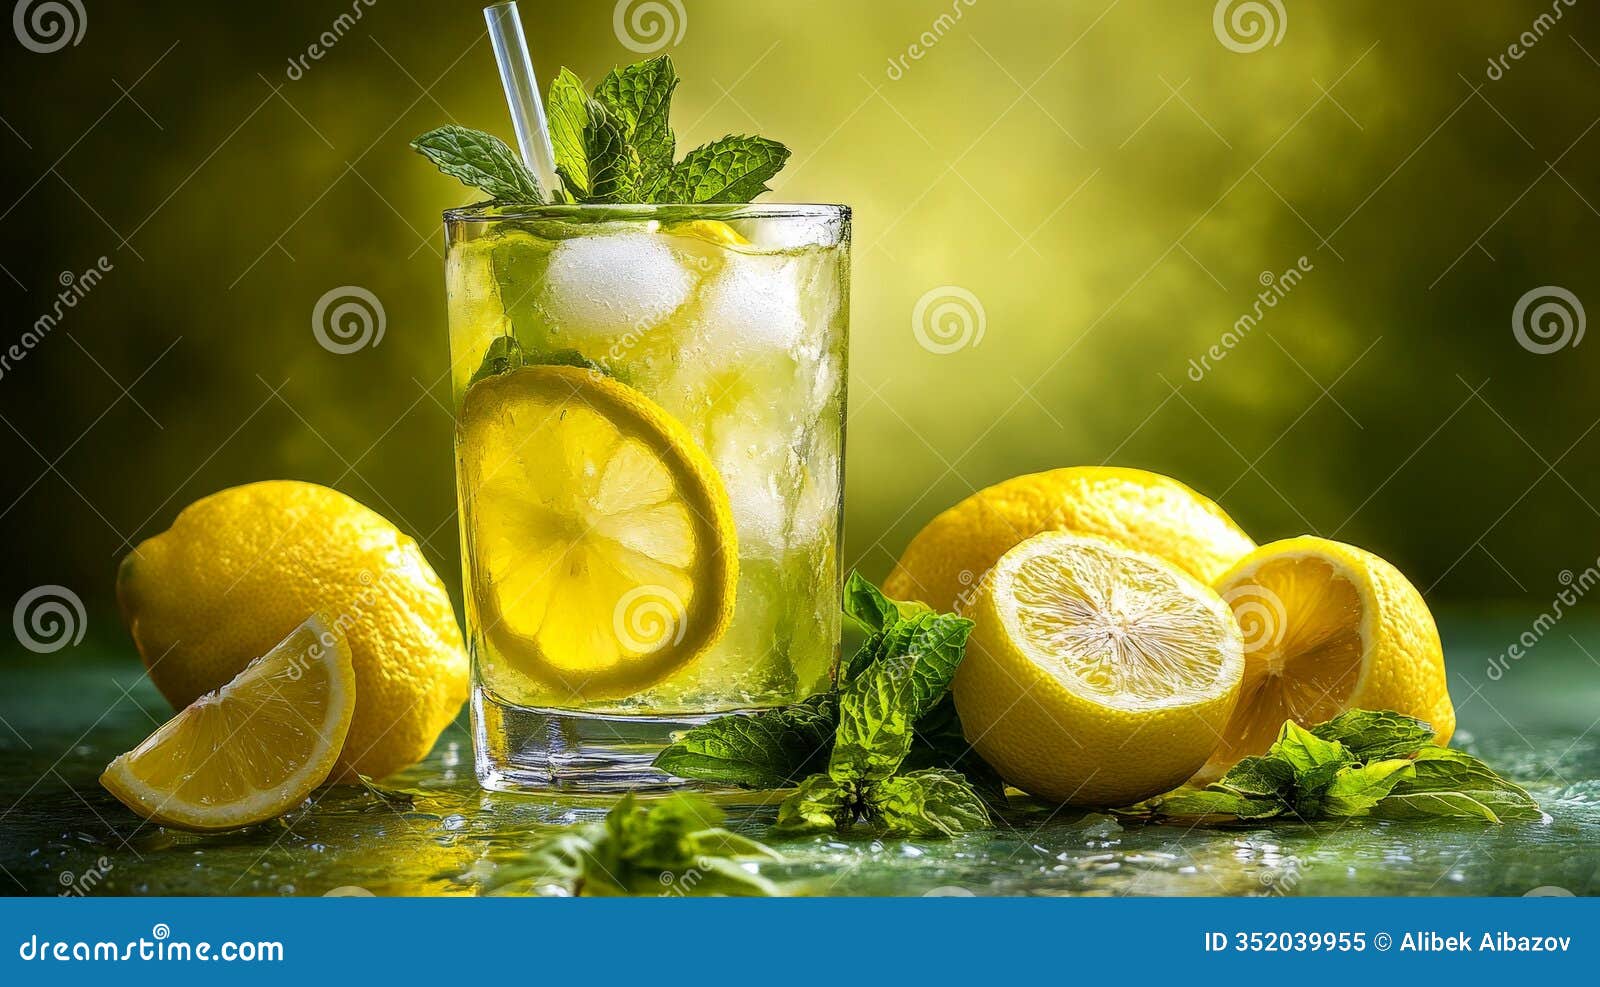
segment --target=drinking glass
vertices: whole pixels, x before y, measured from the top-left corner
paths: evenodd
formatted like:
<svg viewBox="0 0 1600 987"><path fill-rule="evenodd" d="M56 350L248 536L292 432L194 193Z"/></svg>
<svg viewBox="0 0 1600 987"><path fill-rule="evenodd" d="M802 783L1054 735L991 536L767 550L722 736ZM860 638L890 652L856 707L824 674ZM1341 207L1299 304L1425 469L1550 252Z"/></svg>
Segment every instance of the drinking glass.
<svg viewBox="0 0 1600 987"><path fill-rule="evenodd" d="M841 507L849 285L850 210L829 204L475 206L445 213L457 483L468 634L473 663L472 719L477 776L490 789L634 790L682 784L651 766L654 756L681 731L719 716L793 703L826 688L838 657Z"/></svg>

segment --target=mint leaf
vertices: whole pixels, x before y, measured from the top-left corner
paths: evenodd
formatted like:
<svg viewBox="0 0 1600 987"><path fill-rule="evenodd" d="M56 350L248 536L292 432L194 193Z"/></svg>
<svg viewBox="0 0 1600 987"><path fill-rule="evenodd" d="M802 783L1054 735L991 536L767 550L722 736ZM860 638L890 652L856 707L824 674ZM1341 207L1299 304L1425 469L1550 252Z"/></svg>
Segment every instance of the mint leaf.
<svg viewBox="0 0 1600 987"><path fill-rule="evenodd" d="M730 136L691 151L673 168L664 185L657 190L655 201L674 203L748 203L768 189L766 182L780 171L791 153L781 144L763 137Z"/></svg>
<svg viewBox="0 0 1600 987"><path fill-rule="evenodd" d="M556 169L569 195L579 201L590 195L589 153L586 135L589 127L589 96L581 80L568 69L563 68L551 82L547 97L547 119Z"/></svg>
<svg viewBox="0 0 1600 987"><path fill-rule="evenodd" d="M1288 812L1288 806L1278 799L1253 797L1221 789L1213 785L1203 789L1183 788L1133 808L1135 812L1147 811L1159 816L1186 818L1198 818L1212 816L1232 816L1242 820L1269 819Z"/></svg>
<svg viewBox="0 0 1600 987"><path fill-rule="evenodd" d="M1234 792L1248 797L1274 799L1286 802L1294 797L1296 771L1293 764L1282 756L1270 755L1249 756L1242 759L1212 786Z"/></svg>
<svg viewBox="0 0 1600 987"><path fill-rule="evenodd" d="M639 187L642 177L642 164L637 151L628 141L618 120L597 101L591 100L588 105L589 126L585 136L590 188L588 197L583 201L601 203L621 203L640 201Z"/></svg>
<svg viewBox="0 0 1600 987"><path fill-rule="evenodd" d="M832 832L850 823L855 813L849 788L828 776L819 774L806 779L796 790L780 804L774 830L782 835L795 836Z"/></svg>
<svg viewBox="0 0 1600 987"><path fill-rule="evenodd" d="M1355 759L1340 743L1323 740L1291 721L1285 721L1276 740L1265 756L1280 758L1288 762L1294 769L1297 801L1313 797L1327 787L1340 769L1355 763Z"/></svg>
<svg viewBox="0 0 1600 987"><path fill-rule="evenodd" d="M1386 818L1411 819L1437 817L1480 818L1492 822L1511 820L1539 820L1543 815L1537 804L1522 787L1498 775L1486 763L1467 753L1450 748L1428 747L1418 751L1411 763L1414 775L1403 780L1372 810L1372 814Z"/></svg>
<svg viewBox="0 0 1600 987"><path fill-rule="evenodd" d="M839 725L828 773L840 780L878 780L894 774L911 749L912 725L929 713L945 694L962 657L973 623L965 618L928 613L895 624L885 633L880 655L842 690L839 703Z"/></svg>
<svg viewBox="0 0 1600 987"><path fill-rule="evenodd" d="M997 771L979 756L965 738L953 698L947 694L931 711L915 723L912 747L900 769L909 772L930 768L948 768L962 774L991 809L999 810L1007 807L1006 784Z"/></svg>
<svg viewBox="0 0 1600 987"><path fill-rule="evenodd" d="M529 880L535 888L554 886L573 891L580 887L595 844L603 832L601 824L591 824L546 837L520 860L499 866L483 888L487 893Z"/></svg>
<svg viewBox="0 0 1600 987"><path fill-rule="evenodd" d="M866 797L868 816L886 834L899 836L956 835L989 825L990 817L982 799L965 778L953 771L930 769L887 778L873 786Z"/></svg>
<svg viewBox="0 0 1600 987"><path fill-rule="evenodd" d="M1411 760L1399 758L1373 761L1365 765L1342 768L1337 772L1329 786L1318 795L1316 808L1319 816L1344 817L1365 815L1387 796L1396 785L1415 774Z"/></svg>
<svg viewBox="0 0 1600 987"><path fill-rule="evenodd" d="M875 781L890 777L897 771L911 748L915 688L908 663L879 661L873 664L848 686L840 697L839 722L828 768L829 776L844 782Z"/></svg>
<svg viewBox="0 0 1600 987"><path fill-rule="evenodd" d="M671 171L675 154L675 136L670 126L669 117L671 97L679 82L669 56L663 55L649 60L610 71L595 90L595 97L620 124L624 138L637 152L641 167L640 182L641 198L648 200L653 191Z"/></svg>
<svg viewBox="0 0 1600 987"><path fill-rule="evenodd" d="M588 895L772 895L780 893L771 882L737 864L739 860L782 860L781 856L761 843L720 828L724 813L708 802L695 796L679 795L646 804L629 795L623 797L601 822L572 828L544 838L533 847L522 861L502 866L496 873L490 889L532 879L535 886L558 885L573 893Z"/></svg>
<svg viewBox="0 0 1600 987"><path fill-rule="evenodd" d="M853 570L845 583L843 592L842 607L845 614L869 632L882 632L903 620L932 612L931 608L919 602L891 600L876 586Z"/></svg>
<svg viewBox="0 0 1600 987"><path fill-rule="evenodd" d="M657 756L653 765L676 776L754 789L774 789L791 785L807 775L822 770L831 749L837 724L837 703L833 696L816 696L800 703L751 715L729 715L691 729Z"/></svg>
<svg viewBox="0 0 1600 987"><path fill-rule="evenodd" d="M417 137L410 146L435 164L440 171L490 195L494 200L541 204L546 200L537 180L508 145L493 135L459 126L444 126Z"/></svg>
<svg viewBox="0 0 1600 987"><path fill-rule="evenodd" d="M1349 710L1310 730L1319 739L1340 743L1358 760L1365 761L1410 756L1433 741L1435 734L1431 726L1422 720L1392 711Z"/></svg>
<svg viewBox="0 0 1600 987"><path fill-rule="evenodd" d="M479 367L472 375L469 381L469 386L485 378L518 369L524 365L524 357L522 348L515 337L502 335L493 339L487 348Z"/></svg>

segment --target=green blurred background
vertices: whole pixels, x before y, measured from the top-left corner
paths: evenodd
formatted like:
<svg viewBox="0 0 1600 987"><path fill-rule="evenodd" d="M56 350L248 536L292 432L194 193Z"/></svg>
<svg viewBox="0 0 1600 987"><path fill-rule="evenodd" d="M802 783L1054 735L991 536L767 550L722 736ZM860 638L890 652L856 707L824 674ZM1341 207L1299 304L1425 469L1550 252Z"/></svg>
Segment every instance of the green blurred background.
<svg viewBox="0 0 1600 987"><path fill-rule="evenodd" d="M796 150L769 199L850 203L856 212L846 559L879 577L923 522L975 489L1015 474L1066 464L1111 462L1169 472L1217 499L1260 541L1310 531L1359 543L1394 561L1441 606L1499 600L1534 612L1600 553L1600 441L1595 384L1600 342L1534 354L1513 335L1513 310L1527 291L1557 285L1600 307L1600 13L1590 4L1445 2L1256 3L1276 44L1218 31L1210 0L1012 0L776 3L682 0L669 50L684 78L674 113L682 148L731 132L762 132ZM510 134L478 2L112 3L88 0L81 43L43 54L0 36L4 344L16 342L52 306L64 272L113 269L0 379L5 606L38 584L64 584L86 601L92 638L118 639L112 588L116 559L201 495L255 478L296 477L338 486L411 531L458 592L439 211L475 198L406 149L410 137L448 120ZM611 0L525 2L541 79L565 64L593 82L613 64L641 58L620 41ZM323 293L345 284L370 289L387 313L382 344L337 356L313 339L310 313ZM982 336L947 354L919 345L912 318L920 298L948 285L969 291L983 308ZM1264 276L1297 266L1308 272L1209 373L1190 369L1254 304ZM1491 74L1489 64L1527 31L1535 44ZM302 58L324 32L338 32L321 59Z"/></svg>

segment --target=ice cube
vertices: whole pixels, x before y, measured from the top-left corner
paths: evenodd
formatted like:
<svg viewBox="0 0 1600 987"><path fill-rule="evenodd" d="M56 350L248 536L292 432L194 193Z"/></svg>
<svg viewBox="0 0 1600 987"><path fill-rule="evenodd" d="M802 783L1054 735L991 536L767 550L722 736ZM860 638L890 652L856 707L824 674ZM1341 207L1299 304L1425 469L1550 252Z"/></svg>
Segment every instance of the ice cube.
<svg viewBox="0 0 1600 987"><path fill-rule="evenodd" d="M643 332L669 319L689 298L695 285L695 276L678 261L661 235L641 231L570 239L559 243L550 256L540 303L553 324L561 332L580 338L587 336L615 336L633 332Z"/></svg>
<svg viewBox="0 0 1600 987"><path fill-rule="evenodd" d="M737 225L742 226L740 232L760 248L774 250L789 250L811 246L833 246L841 240L842 226L838 217L832 215L820 216L799 215L777 219L769 219Z"/></svg>
<svg viewBox="0 0 1600 987"><path fill-rule="evenodd" d="M717 357L737 357L752 350L772 349L788 351L799 342L805 331L801 298L802 270L792 257L751 255L729 252L722 267L703 287L700 319L703 324L703 338Z"/></svg>
<svg viewBox="0 0 1600 987"><path fill-rule="evenodd" d="M798 467L797 458L779 431L757 417L740 420L730 417L715 423L711 454L728 494L742 553L749 552L771 556L781 551L785 541L785 528L794 485L790 482Z"/></svg>

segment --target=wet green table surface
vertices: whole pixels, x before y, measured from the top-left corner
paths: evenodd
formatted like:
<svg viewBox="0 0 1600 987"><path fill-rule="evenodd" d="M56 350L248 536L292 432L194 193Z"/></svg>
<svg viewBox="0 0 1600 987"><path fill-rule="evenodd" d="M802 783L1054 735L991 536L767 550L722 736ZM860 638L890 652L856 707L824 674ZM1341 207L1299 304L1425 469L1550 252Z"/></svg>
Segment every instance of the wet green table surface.
<svg viewBox="0 0 1600 987"><path fill-rule="evenodd" d="M793 894L1172 895L1521 895L1534 890L1600 894L1600 628L1572 620L1549 633L1532 653L1492 679L1488 664L1529 627L1527 622L1470 618L1442 621L1464 746L1529 787L1548 813L1546 822L1500 825L1353 821L1246 828L1143 825L1019 800L997 830L946 841L875 840L868 834L776 844L790 859L762 870ZM84 646L52 655L5 654L0 663L0 892L11 894L223 895L317 895L352 887L380 895L475 894L501 863L514 860L541 830L602 812L604 803L484 793L474 783L465 718L445 733L428 761L384 782L387 797L358 788L331 789L281 821L235 833L201 838L144 824L99 788L95 778L110 758L141 740L169 711L129 652ZM736 810L737 828L762 838L771 811Z"/></svg>

